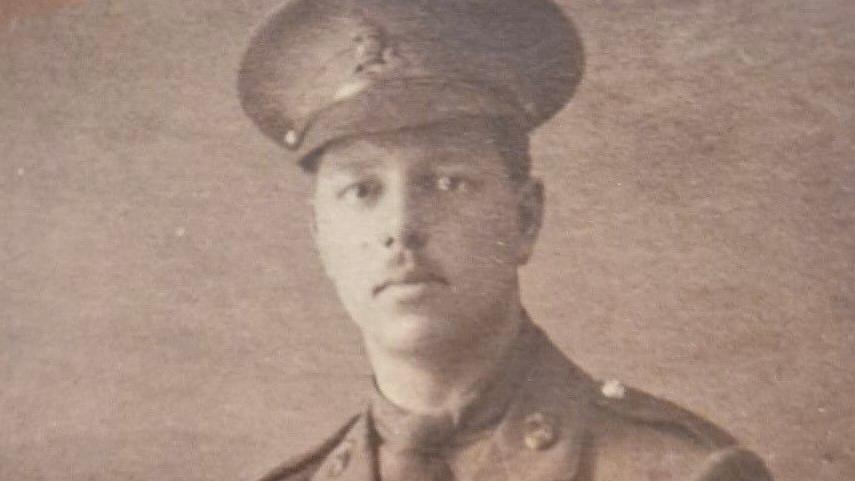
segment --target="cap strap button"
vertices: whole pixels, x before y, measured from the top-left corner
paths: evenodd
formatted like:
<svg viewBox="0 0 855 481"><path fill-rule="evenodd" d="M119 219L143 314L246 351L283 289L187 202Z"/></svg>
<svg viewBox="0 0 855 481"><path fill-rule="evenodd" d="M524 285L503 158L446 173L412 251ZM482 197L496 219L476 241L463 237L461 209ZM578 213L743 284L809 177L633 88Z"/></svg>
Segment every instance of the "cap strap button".
<svg viewBox="0 0 855 481"><path fill-rule="evenodd" d="M299 139L296 131L292 129L286 132L283 138L285 144L291 147L295 147Z"/></svg>

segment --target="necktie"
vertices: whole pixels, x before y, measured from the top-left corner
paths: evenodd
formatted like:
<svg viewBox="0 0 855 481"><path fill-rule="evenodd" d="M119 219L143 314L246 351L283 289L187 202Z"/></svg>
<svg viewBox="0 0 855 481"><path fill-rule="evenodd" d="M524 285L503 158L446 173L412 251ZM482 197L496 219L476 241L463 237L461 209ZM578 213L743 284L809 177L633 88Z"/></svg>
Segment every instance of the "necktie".
<svg viewBox="0 0 855 481"><path fill-rule="evenodd" d="M375 420L375 424L382 443L379 454L380 481L454 481L454 476L444 456L444 450L448 448L454 431L454 426L450 416L431 416L410 415L406 416L398 416L394 427Z"/></svg>

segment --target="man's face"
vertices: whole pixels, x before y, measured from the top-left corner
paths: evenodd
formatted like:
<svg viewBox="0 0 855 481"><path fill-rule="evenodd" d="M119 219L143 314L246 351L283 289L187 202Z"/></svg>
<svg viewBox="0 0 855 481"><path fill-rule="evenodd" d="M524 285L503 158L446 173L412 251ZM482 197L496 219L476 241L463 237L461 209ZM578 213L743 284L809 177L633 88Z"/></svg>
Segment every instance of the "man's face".
<svg viewBox="0 0 855 481"><path fill-rule="evenodd" d="M365 137L334 145L325 152L318 167L314 200L316 240L326 272L334 283L343 303L369 343L390 351L415 354L441 353L471 345L495 332L507 332L500 323L516 322L508 310L518 306L517 267L527 261L539 229L542 207L540 183L510 180L507 168L489 130L479 124L462 129L437 127Z"/></svg>

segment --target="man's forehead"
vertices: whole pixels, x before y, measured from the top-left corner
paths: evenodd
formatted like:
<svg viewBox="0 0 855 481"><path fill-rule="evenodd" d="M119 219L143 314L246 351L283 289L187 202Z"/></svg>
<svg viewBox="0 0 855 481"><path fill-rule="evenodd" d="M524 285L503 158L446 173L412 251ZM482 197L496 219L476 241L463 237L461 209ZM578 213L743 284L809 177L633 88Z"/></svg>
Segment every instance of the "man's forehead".
<svg viewBox="0 0 855 481"><path fill-rule="evenodd" d="M482 164L491 160L499 161L500 154L495 133L489 128L475 124L464 125L448 124L355 137L329 145L320 157L319 171L327 169L339 169L356 170L370 168L396 161L427 161L429 165L444 166Z"/></svg>

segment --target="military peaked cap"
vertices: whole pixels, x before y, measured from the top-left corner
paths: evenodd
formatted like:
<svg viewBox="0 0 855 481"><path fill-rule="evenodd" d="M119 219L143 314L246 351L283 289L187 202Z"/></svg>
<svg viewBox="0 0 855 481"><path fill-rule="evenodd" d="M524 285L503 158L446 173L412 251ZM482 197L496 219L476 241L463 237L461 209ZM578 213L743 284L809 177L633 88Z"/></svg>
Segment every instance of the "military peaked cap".
<svg viewBox="0 0 855 481"><path fill-rule="evenodd" d="M452 119L478 116L508 120L528 133L566 105L581 77L583 62L582 45L572 24L550 0L291 0L272 13L255 33L244 57L237 82L243 109L266 136L304 156L334 139L420 126Z"/></svg>

